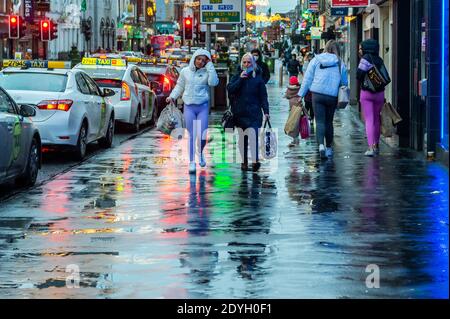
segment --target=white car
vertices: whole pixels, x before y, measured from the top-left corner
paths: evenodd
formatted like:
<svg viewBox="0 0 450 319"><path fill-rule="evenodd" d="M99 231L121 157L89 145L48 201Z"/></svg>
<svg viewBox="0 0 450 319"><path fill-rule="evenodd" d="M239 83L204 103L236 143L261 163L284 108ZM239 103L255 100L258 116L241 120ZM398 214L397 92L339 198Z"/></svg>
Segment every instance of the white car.
<svg viewBox="0 0 450 319"><path fill-rule="evenodd" d="M95 58L84 58L83 61L74 68L76 70L82 70L90 75L100 87L112 89L117 94L111 98L114 108L116 121L129 124L134 132L138 132L141 125L156 119L156 114L154 113L156 98L155 93L151 90L150 83L144 73L134 64L121 59Z"/></svg>
<svg viewBox="0 0 450 319"><path fill-rule="evenodd" d="M108 97L116 94L111 90L101 90L95 82L87 74L80 70L48 68L53 63L58 67L58 62L45 62L42 68L37 68L28 61L22 61L22 67L8 67L0 72L0 84L15 101L19 105L32 105L36 110L36 114L33 118L33 122L40 132L42 145L49 148L60 147L67 147L74 150L77 158L82 160L85 156L87 144L97 140L102 147L109 148L113 144L115 111Z"/></svg>

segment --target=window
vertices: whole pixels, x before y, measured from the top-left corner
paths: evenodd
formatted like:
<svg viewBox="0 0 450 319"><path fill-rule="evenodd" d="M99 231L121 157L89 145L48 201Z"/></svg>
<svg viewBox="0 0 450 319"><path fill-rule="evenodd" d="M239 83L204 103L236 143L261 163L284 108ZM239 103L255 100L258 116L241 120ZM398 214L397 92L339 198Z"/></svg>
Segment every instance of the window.
<svg viewBox="0 0 450 319"><path fill-rule="evenodd" d="M140 84L141 84L141 81L138 74L137 69L133 69L131 72L131 77L133 81L134 82Z"/></svg>
<svg viewBox="0 0 450 319"><path fill-rule="evenodd" d="M83 76L85 79L89 88L90 92L90 94L95 95L101 96L100 90L99 89L97 85L90 77L86 76L83 73Z"/></svg>
<svg viewBox="0 0 450 319"><path fill-rule="evenodd" d="M6 90L38 91L53 92L64 92L66 88L67 80L67 75L63 74L49 73L25 72L4 72L0 77L0 86Z"/></svg>
<svg viewBox="0 0 450 319"><path fill-rule="evenodd" d="M139 70L137 71L138 73L140 78L140 82L144 85L149 86L149 83L147 77L142 73L143 72Z"/></svg>
<svg viewBox="0 0 450 319"><path fill-rule="evenodd" d="M13 102L11 100L6 94L6 93L1 90L0 91L0 112L4 112L14 114L18 114Z"/></svg>
<svg viewBox="0 0 450 319"><path fill-rule="evenodd" d="M76 80L79 91L83 94L89 95L91 94L90 91L89 87L85 80L85 78L80 74L82 73L77 73L76 76Z"/></svg>

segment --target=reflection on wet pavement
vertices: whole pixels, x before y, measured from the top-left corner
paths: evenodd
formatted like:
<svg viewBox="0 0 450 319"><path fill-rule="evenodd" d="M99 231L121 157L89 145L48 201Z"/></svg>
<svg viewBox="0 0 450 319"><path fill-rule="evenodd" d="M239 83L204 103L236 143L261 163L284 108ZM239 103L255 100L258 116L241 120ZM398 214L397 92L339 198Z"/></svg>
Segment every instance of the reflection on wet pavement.
<svg viewBox="0 0 450 319"><path fill-rule="evenodd" d="M382 156L372 159L363 157L365 142L362 127L348 111L339 111L336 120L336 144L334 160L320 161L314 140L302 141L298 148L288 148L289 138L280 133L278 162L275 166L265 163L258 174L242 173L238 164L209 163L207 168L190 177L187 173L187 163L174 162L170 146L176 142L153 130L96 157L49 182L0 204L0 297L53 298L376 298L448 298L448 172L438 164L425 162L406 151L382 148ZM271 88L272 126L282 128L287 116L287 105L276 88ZM372 263L380 267L380 289L366 288L366 267ZM79 289L67 289L67 279L73 266L79 270ZM215 124L222 114L214 114L211 121ZM218 143L221 138L214 136L212 143Z"/></svg>

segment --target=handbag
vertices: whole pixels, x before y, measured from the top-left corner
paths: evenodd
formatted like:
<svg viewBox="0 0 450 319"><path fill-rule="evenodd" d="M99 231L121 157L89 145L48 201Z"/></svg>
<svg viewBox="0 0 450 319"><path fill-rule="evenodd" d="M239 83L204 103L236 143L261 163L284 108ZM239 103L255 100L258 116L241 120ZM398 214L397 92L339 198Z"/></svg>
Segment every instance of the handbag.
<svg viewBox="0 0 450 319"><path fill-rule="evenodd" d="M264 124L264 126L262 132L263 138L263 142L260 147L260 151L261 157L267 160L271 159L277 156L277 138L275 132L273 131L269 120L267 119ZM269 126L267 129L267 125Z"/></svg>
<svg viewBox="0 0 450 319"><path fill-rule="evenodd" d="M223 128L226 129L234 129L235 125L234 115L233 114L230 107L224 114L223 114L221 122Z"/></svg>
<svg viewBox="0 0 450 319"><path fill-rule="evenodd" d="M346 86L342 85L342 77L341 62L339 62L339 67L341 78L341 83L339 88L338 97L338 102L337 107L340 109L342 109L346 107L349 103L349 88Z"/></svg>
<svg viewBox="0 0 450 319"><path fill-rule="evenodd" d="M306 139L310 137L310 126L309 117L307 113L303 112L302 116L301 114L299 125L300 129L300 135L302 139Z"/></svg>
<svg viewBox="0 0 450 319"><path fill-rule="evenodd" d="M367 71L362 84L362 88L371 92L375 93L383 91L384 89L391 81L389 74L384 64L381 65L380 69L373 63L373 59L371 55L370 55L372 67Z"/></svg>
<svg viewBox="0 0 450 319"><path fill-rule="evenodd" d="M298 105L293 105L290 111L289 116L286 122L284 129L285 134L293 138L294 138L298 137L299 133L300 117L301 119L302 111L302 107Z"/></svg>

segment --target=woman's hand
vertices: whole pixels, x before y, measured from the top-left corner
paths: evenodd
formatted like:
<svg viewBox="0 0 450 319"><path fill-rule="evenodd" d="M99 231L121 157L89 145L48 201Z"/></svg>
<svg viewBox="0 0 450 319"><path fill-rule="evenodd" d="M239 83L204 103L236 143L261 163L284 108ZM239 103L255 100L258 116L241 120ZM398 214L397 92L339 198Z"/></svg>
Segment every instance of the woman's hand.
<svg viewBox="0 0 450 319"><path fill-rule="evenodd" d="M175 104L175 100L170 97L167 97L166 99L166 103L168 103L171 104L169 103Z"/></svg>
<svg viewBox="0 0 450 319"><path fill-rule="evenodd" d="M270 115L269 114L265 114L265 120L270 120Z"/></svg>
<svg viewBox="0 0 450 319"><path fill-rule="evenodd" d="M248 76L247 72L245 71L243 71L240 76L242 78L247 78Z"/></svg>

